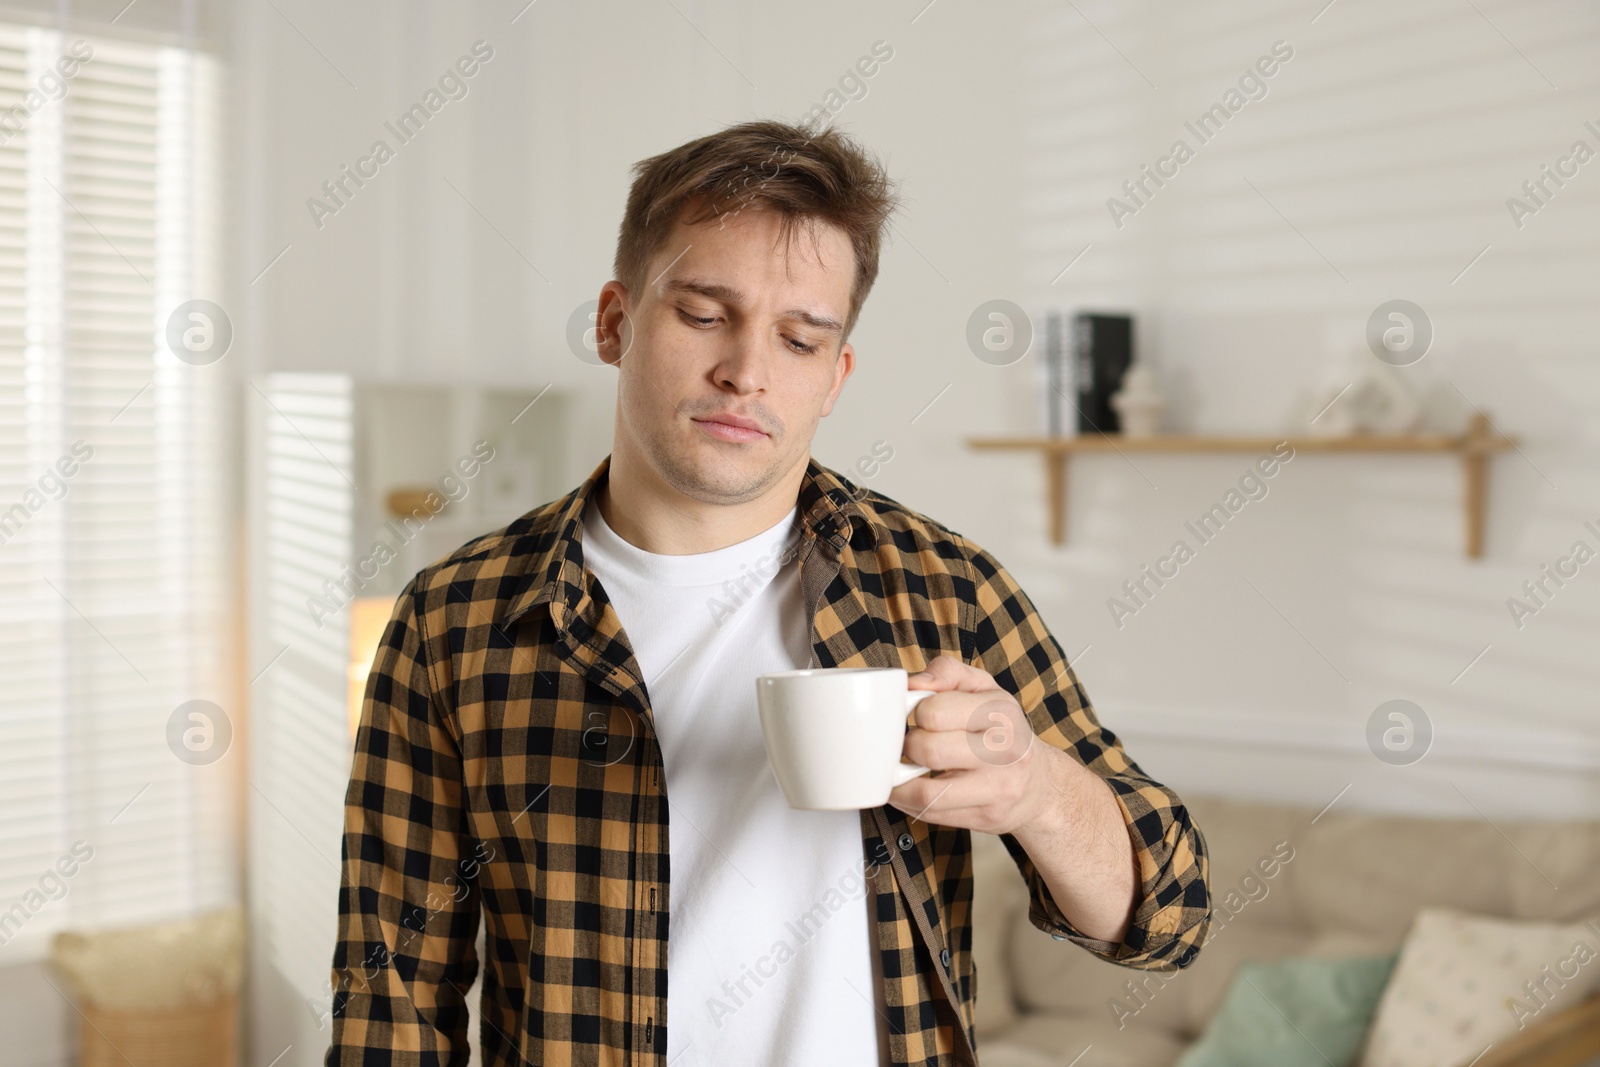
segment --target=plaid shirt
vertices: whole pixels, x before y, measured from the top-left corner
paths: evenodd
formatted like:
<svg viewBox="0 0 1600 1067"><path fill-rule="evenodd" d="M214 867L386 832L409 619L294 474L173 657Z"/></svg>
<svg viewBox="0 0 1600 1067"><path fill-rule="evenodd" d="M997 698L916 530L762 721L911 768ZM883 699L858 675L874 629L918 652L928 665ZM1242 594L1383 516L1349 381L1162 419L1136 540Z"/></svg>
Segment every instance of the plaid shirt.
<svg viewBox="0 0 1600 1067"><path fill-rule="evenodd" d="M608 455L578 489L465 546L415 575L397 602L368 678L347 796L330 1065L465 1065L468 1061L466 996L479 968L475 946L481 915L486 925L480 1040L487 1065L667 1064L668 811L645 685L617 614L582 556L584 507L610 468ZM959 534L811 461L798 494L800 583L812 622L813 666L901 667L915 673L942 652L981 668L1018 699L1039 738L1074 755L1109 784L1124 813L1141 872L1136 912L1121 945L1083 937L1057 908L1040 874L1012 836L1002 838L1030 891L1032 924L1107 959L1136 968L1184 967L1198 952L1210 917L1206 845L1178 796L1145 775L1096 718L1061 649L1022 590L993 557ZM860 812L892 1064L976 1064L970 915L972 887L969 831L925 823L888 806Z"/></svg>

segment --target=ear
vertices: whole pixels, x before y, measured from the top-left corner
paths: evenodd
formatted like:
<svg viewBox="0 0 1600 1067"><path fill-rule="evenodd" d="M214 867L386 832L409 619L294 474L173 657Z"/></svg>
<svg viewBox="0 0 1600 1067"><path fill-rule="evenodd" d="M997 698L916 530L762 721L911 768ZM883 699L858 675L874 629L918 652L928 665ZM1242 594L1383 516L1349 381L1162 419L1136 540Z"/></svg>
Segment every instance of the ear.
<svg viewBox="0 0 1600 1067"><path fill-rule="evenodd" d="M834 366L834 380L820 413L824 417L830 414L846 380L854 370L854 351L852 345L847 342L842 345Z"/></svg>
<svg viewBox="0 0 1600 1067"><path fill-rule="evenodd" d="M630 294L627 288L616 280L610 280L602 287L591 326L599 359L606 364L619 365L631 346L633 339L632 323L629 311Z"/></svg>

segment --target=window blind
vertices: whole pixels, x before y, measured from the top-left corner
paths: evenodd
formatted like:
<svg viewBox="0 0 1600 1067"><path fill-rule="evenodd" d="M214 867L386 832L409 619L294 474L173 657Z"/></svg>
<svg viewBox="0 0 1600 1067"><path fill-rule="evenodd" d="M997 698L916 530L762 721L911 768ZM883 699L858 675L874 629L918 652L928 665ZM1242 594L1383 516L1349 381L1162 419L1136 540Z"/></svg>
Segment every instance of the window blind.
<svg viewBox="0 0 1600 1067"><path fill-rule="evenodd" d="M0 22L19 25L36 25L74 35L116 36L120 39L199 50L216 51L224 39L226 5L220 0L0 0Z"/></svg>
<svg viewBox="0 0 1600 1067"><path fill-rule="evenodd" d="M39 956L57 929L113 926L191 913L238 898L231 757L222 745L198 759L179 758L168 727L182 704L204 699L228 717L230 442L223 431L221 367L181 361L166 347L167 319L185 301L216 296L216 156L218 75L214 61L191 51L0 23L0 666L0 966Z"/></svg>
<svg viewBox="0 0 1600 1067"><path fill-rule="evenodd" d="M280 373L268 376L260 398L263 408L267 665L260 672L252 826L258 855L271 858L260 874L269 958L317 1017L326 1011L332 992L327 988L336 933L343 803L352 754L346 705L350 664L348 615L342 611L319 626L306 606L350 559L354 514L354 383L344 375Z"/></svg>

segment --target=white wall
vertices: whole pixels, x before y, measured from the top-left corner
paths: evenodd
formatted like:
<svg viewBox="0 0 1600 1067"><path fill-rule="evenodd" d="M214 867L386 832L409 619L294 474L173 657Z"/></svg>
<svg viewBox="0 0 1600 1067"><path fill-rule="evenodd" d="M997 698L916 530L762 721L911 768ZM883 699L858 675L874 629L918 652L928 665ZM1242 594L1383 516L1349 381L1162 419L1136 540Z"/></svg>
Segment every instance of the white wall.
<svg viewBox="0 0 1600 1067"><path fill-rule="evenodd" d="M1600 547L1581 524L1600 515L1593 454L1600 164L1589 164L1518 230L1504 201L1580 138L1600 150L1596 80L1600 16L1590 4L1383 4L1343 1L1334 6L1234 3L1223 20L1212 9L1080 4L1103 37L1070 10L1031 23L1029 191L1041 220L1026 249L1027 291L1138 309L1144 350L1179 396L1176 425L1200 432L1275 431L1332 358L1361 348L1365 318L1380 302L1401 297L1422 305L1435 325L1434 349L1405 376L1465 397L1525 443L1493 463L1486 558L1461 558L1461 477L1451 459L1300 456L1136 616L1116 626L1105 602L1235 482L1250 456L1096 458L1075 465L1069 548L1044 548L1038 472L1012 458L984 458L971 466L998 495L968 525L1022 570L1071 653L1090 645L1080 673L1106 720L1119 721L1171 779L1203 788L1324 802L1355 779L1346 803L1453 811L1515 814L1599 809L1593 641L1600 614L1600 582L1584 570L1519 630L1504 602L1580 537ZM1183 127L1235 84L1240 72L1281 39L1295 50L1254 100L1119 229L1104 202L1180 136L1199 144ZM1363 733L1370 712L1392 697L1420 704L1437 730L1431 758L1399 774L1368 757ZM1483 772L1482 759L1539 766L1530 791ZM1043 285L1087 245L1094 246L1052 290ZM1028 502L1002 523L998 494ZM1182 730L1182 745L1153 740Z"/></svg>
<svg viewBox="0 0 1600 1067"><path fill-rule="evenodd" d="M461 5L280 2L238 7L235 180L240 354L252 371L341 369L389 380L461 380L573 391L572 484L610 449L614 378L566 349L567 317L606 281L632 162L735 120L800 116L880 38L896 53L837 120L886 160L907 198L856 335L859 368L813 446L820 461L845 470L884 438L896 455L871 484L978 540L1012 569L1042 609L1103 717L1153 771L1183 789L1499 817L1600 811L1594 703L1600 564L1587 568L1519 631L1504 602L1581 536L1600 510L1595 473L1599 162L1591 163L1519 231L1504 205L1522 184L1600 121L1600 12L1576 0L1382 3L1371 0L1183 6L1101 1L978 8L948 0L788 7L637 0L578 5L508 3ZM962 339L971 309L998 296L1032 308L1115 305L1139 314L1140 347L1174 395L1176 428L1274 433L1330 357L1359 344L1369 311L1391 297L1419 302L1436 324L1435 348L1408 376L1455 386L1524 444L1493 463L1486 558L1462 559L1459 472L1449 458L1300 456L1138 615L1117 629L1105 602L1237 479L1251 456L1088 458L1074 465L1068 545L1047 545L1041 462L1030 456L972 452L963 439L1033 428L1033 357L1001 369L977 361ZM1119 230L1104 203L1280 38L1296 53L1221 134ZM357 157L477 39L496 49L463 100L451 102L319 231L304 202ZM265 967L255 971L254 1063L315 1064L328 1034ZM1412 768L1381 765L1363 741L1368 714L1392 697L1421 704L1437 730L1433 752Z"/></svg>

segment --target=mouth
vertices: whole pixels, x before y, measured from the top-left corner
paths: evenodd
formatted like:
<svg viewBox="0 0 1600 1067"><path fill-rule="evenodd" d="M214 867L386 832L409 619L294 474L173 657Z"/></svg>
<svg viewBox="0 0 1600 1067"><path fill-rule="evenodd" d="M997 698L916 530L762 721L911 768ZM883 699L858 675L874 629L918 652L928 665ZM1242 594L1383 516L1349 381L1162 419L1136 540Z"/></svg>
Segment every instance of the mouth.
<svg viewBox="0 0 1600 1067"><path fill-rule="evenodd" d="M751 425L742 424L746 419L738 423L719 419L694 419L693 421L708 435L720 440L738 443L748 443L765 438L767 434Z"/></svg>

